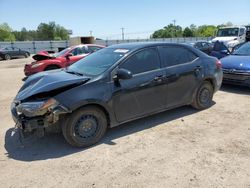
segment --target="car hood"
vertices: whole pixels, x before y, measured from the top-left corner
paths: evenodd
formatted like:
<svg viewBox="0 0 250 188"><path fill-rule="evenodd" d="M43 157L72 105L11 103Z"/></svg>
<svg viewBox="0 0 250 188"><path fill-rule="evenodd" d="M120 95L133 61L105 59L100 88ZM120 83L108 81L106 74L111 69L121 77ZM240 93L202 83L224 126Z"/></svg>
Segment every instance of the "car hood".
<svg viewBox="0 0 250 188"><path fill-rule="evenodd" d="M56 58L52 56L47 52L45 51L41 51L39 52L33 56L32 57L33 59L39 61L48 59L52 59Z"/></svg>
<svg viewBox="0 0 250 188"><path fill-rule="evenodd" d="M225 57L221 59L222 67L222 68L229 69L244 70L248 70L249 72L250 68L250 56L231 55L226 57Z"/></svg>
<svg viewBox="0 0 250 188"><path fill-rule="evenodd" d="M230 37L217 37L212 40L212 42L220 41L221 42L227 42L232 41L238 38L234 36Z"/></svg>
<svg viewBox="0 0 250 188"><path fill-rule="evenodd" d="M33 96L42 95L44 95L40 97L44 97L48 96L53 97L53 95L55 95L67 90L85 83L90 79L89 77L81 76L73 74L67 73L65 69L61 69L63 70L55 70L38 73L34 75L29 77L19 91L15 99L16 100L20 101L24 100Z"/></svg>

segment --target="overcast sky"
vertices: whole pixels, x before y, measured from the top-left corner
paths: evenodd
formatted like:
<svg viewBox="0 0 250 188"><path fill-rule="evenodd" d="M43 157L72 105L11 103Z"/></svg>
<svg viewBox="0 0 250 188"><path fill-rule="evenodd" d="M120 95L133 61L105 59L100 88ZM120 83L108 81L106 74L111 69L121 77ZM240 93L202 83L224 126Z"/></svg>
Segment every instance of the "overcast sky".
<svg viewBox="0 0 250 188"><path fill-rule="evenodd" d="M15 30L20 30L23 26L27 29L36 29L39 23L44 22L54 21L68 29L73 30L73 36L86 36L92 31L94 36L105 39L117 39L121 38L121 28L125 27L125 37L130 39L135 38L148 38L152 32L163 27L176 20L176 24L180 25L183 27L193 24L197 25L208 24L212 24L216 25L230 21L235 24L242 25L250 23L250 0L239 0L235 1L227 0L173 0L171 1L163 0L87 0L19 0L0 0L0 23L6 22Z"/></svg>

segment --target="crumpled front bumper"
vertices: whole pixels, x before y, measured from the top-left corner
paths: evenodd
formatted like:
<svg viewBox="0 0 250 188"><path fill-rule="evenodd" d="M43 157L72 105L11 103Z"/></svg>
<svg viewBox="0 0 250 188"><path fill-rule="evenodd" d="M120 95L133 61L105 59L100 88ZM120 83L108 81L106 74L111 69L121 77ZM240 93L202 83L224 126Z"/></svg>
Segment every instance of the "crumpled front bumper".
<svg viewBox="0 0 250 188"><path fill-rule="evenodd" d="M17 104L13 102L11 106L11 111L12 117L17 127L22 129L23 131L28 132L32 132L33 130L46 128L50 126L52 126L59 121L59 117L62 113L63 114L71 112L67 110L67 109L60 106L59 106L49 113L46 114L42 116L29 117L25 117L24 115L18 113L16 108Z"/></svg>

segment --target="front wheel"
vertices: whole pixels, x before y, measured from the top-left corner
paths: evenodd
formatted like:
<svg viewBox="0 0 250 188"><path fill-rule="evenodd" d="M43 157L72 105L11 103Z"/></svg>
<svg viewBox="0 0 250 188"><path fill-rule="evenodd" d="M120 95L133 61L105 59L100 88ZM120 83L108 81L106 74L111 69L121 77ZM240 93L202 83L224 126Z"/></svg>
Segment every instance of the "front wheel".
<svg viewBox="0 0 250 188"><path fill-rule="evenodd" d="M12 57L8 54L5 54L4 57L5 60L10 60L11 58Z"/></svg>
<svg viewBox="0 0 250 188"><path fill-rule="evenodd" d="M106 131L107 127L107 119L105 114L101 109L94 107L84 107L69 115L66 122L62 126L62 131L65 138L68 143L73 146L78 147L85 147L93 145L99 141L104 135Z"/></svg>
<svg viewBox="0 0 250 188"><path fill-rule="evenodd" d="M213 87L210 82L206 81L204 81L200 86L197 91L192 103L192 106L197 109L200 110L206 109L210 107L212 103L213 96L214 90L213 92Z"/></svg>

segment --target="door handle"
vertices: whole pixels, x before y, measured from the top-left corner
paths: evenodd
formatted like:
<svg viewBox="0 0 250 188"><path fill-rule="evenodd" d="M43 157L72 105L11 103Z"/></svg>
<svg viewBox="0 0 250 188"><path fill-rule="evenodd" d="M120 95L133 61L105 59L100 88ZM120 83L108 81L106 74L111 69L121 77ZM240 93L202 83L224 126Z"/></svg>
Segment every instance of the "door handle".
<svg viewBox="0 0 250 188"><path fill-rule="evenodd" d="M156 82L162 82L164 78L164 75L159 75L161 76L156 76L153 81Z"/></svg>

